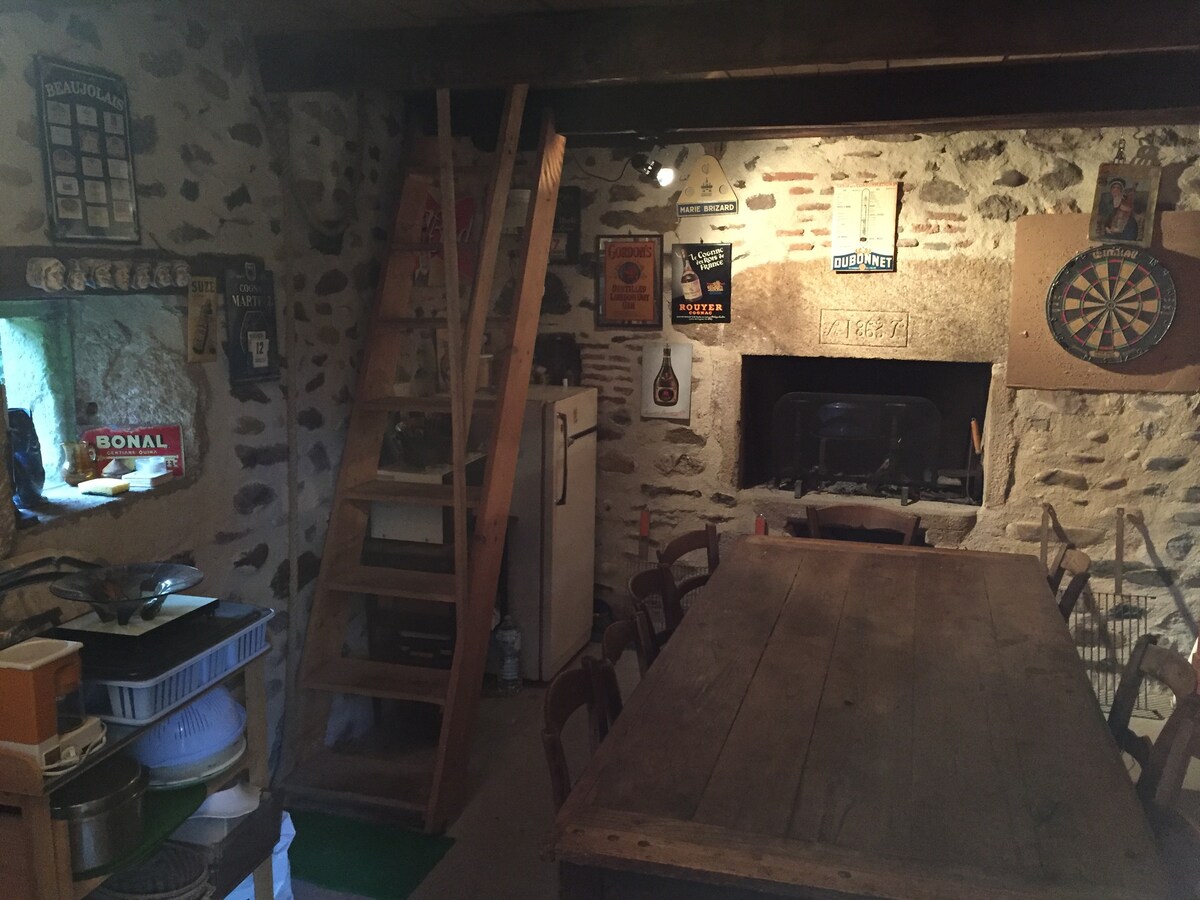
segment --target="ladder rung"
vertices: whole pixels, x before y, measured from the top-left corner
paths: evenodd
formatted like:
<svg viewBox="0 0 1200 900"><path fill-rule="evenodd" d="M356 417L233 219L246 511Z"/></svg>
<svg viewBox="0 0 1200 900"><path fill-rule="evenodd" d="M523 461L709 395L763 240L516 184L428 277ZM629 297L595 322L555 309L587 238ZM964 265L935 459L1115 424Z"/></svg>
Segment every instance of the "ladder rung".
<svg viewBox="0 0 1200 900"><path fill-rule="evenodd" d="M325 583L325 587L336 591L452 603L456 600L454 575L414 571L403 569L352 565L334 569Z"/></svg>
<svg viewBox="0 0 1200 900"><path fill-rule="evenodd" d="M416 701L441 705L445 703L449 681L449 670L349 658L340 658L323 664L303 680L303 688L327 692L390 699Z"/></svg>
<svg viewBox="0 0 1200 900"><path fill-rule="evenodd" d="M400 411L450 411L450 396L445 394L420 397L386 397L366 400L362 402L362 406L369 411L377 412ZM475 409L487 408L495 405L496 396L489 393L477 392L475 399Z"/></svg>
<svg viewBox="0 0 1200 900"><path fill-rule="evenodd" d="M463 166L457 165L453 167L456 175L490 177L494 170L492 166ZM433 176L440 176L442 167L435 165L413 164L406 167L406 174Z"/></svg>
<svg viewBox="0 0 1200 900"><path fill-rule="evenodd" d="M388 756L372 756L323 748L297 765L286 781L285 789L289 799L298 798L360 806L424 813L431 787L436 751L432 748Z"/></svg>
<svg viewBox="0 0 1200 900"><path fill-rule="evenodd" d="M434 252L439 251L443 248L441 242L405 242L395 241L390 246L390 253L395 254L418 252Z"/></svg>
<svg viewBox="0 0 1200 900"><path fill-rule="evenodd" d="M448 507L453 505L453 486L445 484L434 484L379 478L351 487L344 492L344 498L353 501L393 502L398 504L440 506ZM481 488L474 486L467 486L467 504L471 507L477 506L480 498Z"/></svg>

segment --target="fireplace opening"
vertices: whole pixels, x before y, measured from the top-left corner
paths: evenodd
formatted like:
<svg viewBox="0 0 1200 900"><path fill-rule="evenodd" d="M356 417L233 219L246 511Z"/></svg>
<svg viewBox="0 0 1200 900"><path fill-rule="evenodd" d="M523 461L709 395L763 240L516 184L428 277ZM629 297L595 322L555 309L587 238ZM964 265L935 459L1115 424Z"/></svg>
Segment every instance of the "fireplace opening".
<svg viewBox="0 0 1200 900"><path fill-rule="evenodd" d="M801 493L814 490L863 495L980 503L984 477L980 458L973 450L971 423L973 418L982 434L991 374L991 364L928 361L774 356L743 356L740 446L740 486L744 488L765 484Z"/></svg>

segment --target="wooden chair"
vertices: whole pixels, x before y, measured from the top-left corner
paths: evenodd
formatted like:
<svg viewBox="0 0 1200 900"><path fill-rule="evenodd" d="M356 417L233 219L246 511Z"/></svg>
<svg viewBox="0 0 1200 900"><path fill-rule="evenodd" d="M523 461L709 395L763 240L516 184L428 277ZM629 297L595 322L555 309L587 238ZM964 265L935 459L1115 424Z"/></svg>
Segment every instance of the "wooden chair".
<svg viewBox="0 0 1200 900"><path fill-rule="evenodd" d="M1091 558L1068 544L1060 548L1048 564L1047 580L1051 590L1058 598L1059 609L1065 621L1069 619L1080 596L1089 581ZM1059 596L1059 591L1064 579L1068 574L1071 576L1066 587Z"/></svg>
<svg viewBox="0 0 1200 900"><path fill-rule="evenodd" d="M546 692L544 700L544 726L542 734L543 745L547 760L556 809L561 808L571 790L572 782L562 740L562 730L566 723L577 710L587 706L590 751L594 753L621 709L622 704L614 670L610 662L584 657L581 668L564 671L555 678Z"/></svg>
<svg viewBox="0 0 1200 900"><path fill-rule="evenodd" d="M638 660L639 674L644 676L658 654L658 647L648 613L644 606L639 604L632 617L615 622L606 629L602 637L602 653L604 658L615 666L627 648L632 645Z"/></svg>
<svg viewBox="0 0 1200 900"><path fill-rule="evenodd" d="M1200 757L1200 695L1192 694L1180 699L1154 744L1137 784L1137 790L1156 838L1169 881L1171 898L1200 898L1200 827L1176 807L1181 795L1189 764L1194 757Z"/></svg>
<svg viewBox="0 0 1200 900"><path fill-rule="evenodd" d="M1196 694L1197 674L1186 658L1171 650L1157 646L1158 635L1145 635L1136 642L1120 678L1108 717L1109 728L1118 746L1136 760L1145 772L1152 750L1152 742L1148 737L1136 735L1128 727L1144 680L1147 676L1169 687L1176 697L1177 704L1187 697Z"/></svg>
<svg viewBox="0 0 1200 900"><path fill-rule="evenodd" d="M658 551L659 565L670 568L682 557L690 553L702 550L706 552L707 572L696 574L680 580L676 583L676 596L680 602L681 608L685 606L683 602L686 595L704 586L720 564L719 547L719 538L715 524L707 524L704 528L686 533L672 540L663 548Z"/></svg>
<svg viewBox="0 0 1200 900"><path fill-rule="evenodd" d="M635 604L640 603L649 611L656 605L660 606L665 627L662 633L669 636L682 621L683 611L672 572L669 568L661 565L641 571L632 576L628 584L629 593ZM652 623L655 617L651 616Z"/></svg>
<svg viewBox="0 0 1200 900"><path fill-rule="evenodd" d="M892 542L912 546L920 520L918 516L873 506L852 504L831 506L822 508L810 507L806 511L810 538L843 539L835 532L862 531L862 536L855 535L851 540L865 540L876 542L876 538L895 534L900 539Z"/></svg>

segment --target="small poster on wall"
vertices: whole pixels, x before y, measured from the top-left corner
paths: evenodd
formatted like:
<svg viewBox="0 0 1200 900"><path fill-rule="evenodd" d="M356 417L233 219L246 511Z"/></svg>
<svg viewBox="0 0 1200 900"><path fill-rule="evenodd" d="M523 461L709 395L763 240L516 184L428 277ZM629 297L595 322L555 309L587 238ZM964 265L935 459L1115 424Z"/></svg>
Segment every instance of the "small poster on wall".
<svg viewBox="0 0 1200 900"><path fill-rule="evenodd" d="M421 214L420 249L417 254L417 261L413 273L413 284L423 286L440 287L445 285L445 271L441 244L443 240L443 221L440 190L430 186L426 195ZM475 198L469 195L459 197L455 204L455 225L458 236L458 268L461 281L469 284L473 279L475 268L471 238L475 221Z"/></svg>
<svg viewBox="0 0 1200 900"><path fill-rule="evenodd" d="M1100 165L1095 190L1095 195L1089 227L1089 240L1110 243L1118 243L1149 247L1153 239L1154 222L1161 172L1160 167L1114 163Z"/></svg>
<svg viewBox="0 0 1200 900"><path fill-rule="evenodd" d="M692 344L685 342L667 342L657 341L644 344L642 359L642 396L641 413L644 418L660 418L686 420L690 418L691 371L692 365Z"/></svg>
<svg viewBox="0 0 1200 900"><path fill-rule="evenodd" d="M276 318L276 308L272 273L248 261L242 267L227 270L225 276L227 343L231 384L273 379L279 376L278 344Z"/></svg>
<svg viewBox="0 0 1200 900"><path fill-rule="evenodd" d="M732 245L727 243L719 244L701 244L674 244L672 256L671 320L673 324L727 323L731 321L731 287Z"/></svg>
<svg viewBox="0 0 1200 900"><path fill-rule="evenodd" d="M216 361L218 339L216 322L219 293L217 277L191 276L189 285L187 311L187 362L192 363L203 363Z"/></svg>
<svg viewBox="0 0 1200 900"><path fill-rule="evenodd" d="M677 203L677 215L681 218L696 216L736 215L739 207L737 195L717 159L710 155L703 155L696 161L684 182Z"/></svg>
<svg viewBox="0 0 1200 900"><path fill-rule="evenodd" d="M597 237L597 276L595 318L597 327L612 327L660 329L662 325L662 235L606 235Z"/></svg>
<svg viewBox="0 0 1200 900"><path fill-rule="evenodd" d="M896 230L899 186L897 182L878 182L859 185L834 186L832 222L832 267L834 272L895 272L896 260Z"/></svg>
<svg viewBox="0 0 1200 900"><path fill-rule="evenodd" d="M57 241L107 241L137 243L140 239L131 146L129 104L125 81L111 73L41 56L36 59L38 102L51 237Z"/></svg>

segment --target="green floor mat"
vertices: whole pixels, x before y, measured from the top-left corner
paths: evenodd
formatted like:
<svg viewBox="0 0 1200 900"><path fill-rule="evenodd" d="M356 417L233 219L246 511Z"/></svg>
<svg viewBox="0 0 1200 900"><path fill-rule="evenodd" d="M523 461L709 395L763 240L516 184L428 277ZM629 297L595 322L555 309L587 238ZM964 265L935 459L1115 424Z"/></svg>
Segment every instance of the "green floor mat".
<svg viewBox="0 0 1200 900"><path fill-rule="evenodd" d="M322 813L294 811L290 813L297 833L288 853L293 877L325 888L382 900L405 900L453 845L453 839L396 826L374 824Z"/></svg>

